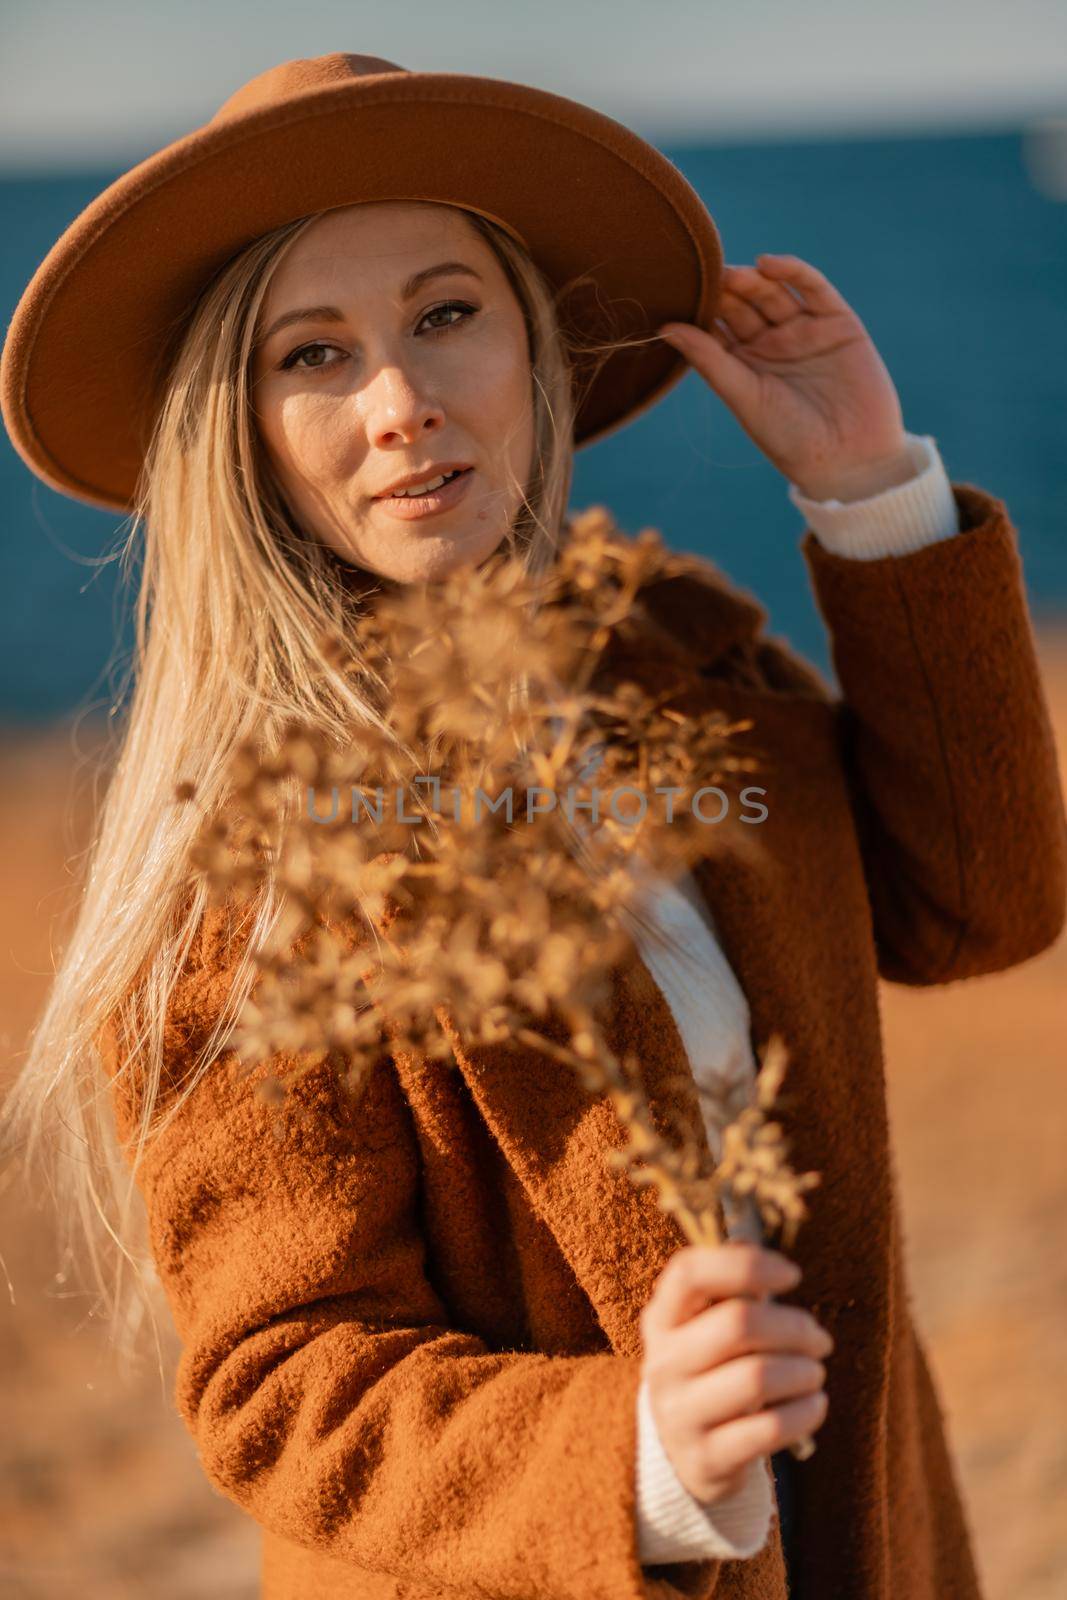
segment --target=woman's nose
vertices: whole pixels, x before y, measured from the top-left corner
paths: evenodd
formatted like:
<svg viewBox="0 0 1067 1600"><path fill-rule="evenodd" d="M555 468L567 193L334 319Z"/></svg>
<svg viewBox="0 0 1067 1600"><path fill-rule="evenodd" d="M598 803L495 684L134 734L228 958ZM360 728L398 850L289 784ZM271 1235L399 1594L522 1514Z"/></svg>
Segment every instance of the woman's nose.
<svg viewBox="0 0 1067 1600"><path fill-rule="evenodd" d="M411 441L444 424L444 410L438 399L426 391L413 375L395 364L383 369L371 383L367 396L367 430L373 441L377 442L399 433Z"/></svg>

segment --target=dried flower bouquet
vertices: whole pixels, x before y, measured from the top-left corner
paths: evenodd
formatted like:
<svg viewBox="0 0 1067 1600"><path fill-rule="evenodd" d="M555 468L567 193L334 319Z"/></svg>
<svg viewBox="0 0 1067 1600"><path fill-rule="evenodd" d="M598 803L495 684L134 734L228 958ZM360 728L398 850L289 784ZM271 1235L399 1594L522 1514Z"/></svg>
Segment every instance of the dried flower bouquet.
<svg viewBox="0 0 1067 1600"><path fill-rule="evenodd" d="M343 674L374 712L341 750L312 726L293 723L272 749L252 740L235 757L225 812L204 820L191 861L215 898L251 898L269 882L281 908L270 937L254 955L259 976L228 1043L249 1068L281 1049L301 1057L297 1075L330 1058L349 1093L358 1097L384 1047L429 1061L451 1059L454 1041L522 1045L571 1067L590 1094L608 1096L629 1138L606 1156L636 1184L650 1183L693 1244L722 1244L724 1209L754 1211L791 1246L819 1174L791 1172L780 1125L769 1120L785 1071L786 1051L776 1036L765 1053L751 1104L725 1126L719 1165L677 1126L667 1140L654 1127L637 1060L615 1058L601 1024L612 969L631 945L638 863L670 877L707 849L707 826L689 804L696 791L754 765L731 750L731 735L750 724L686 716L671 704L679 685L665 680L653 690L603 670L609 645L632 639L641 622L640 590L647 583L704 567L697 558L670 553L654 529L623 537L604 507L577 516L550 572L532 577L517 557L502 553L433 584L383 588L345 636L322 640L323 672ZM642 801L599 815L603 792ZM272 1076L259 1091L283 1098L286 1080ZM649 797L669 792L674 804L653 807ZM791 1448L802 1459L815 1447L806 1439ZM178 798L195 801L190 785L178 785Z"/></svg>

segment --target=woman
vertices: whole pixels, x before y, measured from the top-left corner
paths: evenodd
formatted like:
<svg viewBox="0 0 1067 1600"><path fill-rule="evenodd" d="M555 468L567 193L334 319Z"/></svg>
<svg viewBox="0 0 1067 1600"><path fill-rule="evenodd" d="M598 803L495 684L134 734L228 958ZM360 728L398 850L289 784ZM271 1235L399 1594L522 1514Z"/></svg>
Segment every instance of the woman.
<svg viewBox="0 0 1067 1600"><path fill-rule="evenodd" d="M133 510L146 539L136 686L78 923L8 1110L37 1132L47 1104L82 1156L66 1174L71 1212L92 1221L85 1148L112 1184L114 1232L137 1265L124 1161L145 1201L141 1262L157 1270L183 1343L175 1396L211 1481L264 1529L263 1595L588 1600L672 1594L974 1600L980 1589L936 1394L910 1312L886 1122L876 980L928 985L1003 969L1045 949L1064 925L1064 811L1011 523L1001 501L946 478L932 441L905 433L894 386L859 320L818 269L789 256L724 269L713 222L669 162L609 119L539 90L336 55L285 64L243 86L209 124L118 181L59 241L24 295L3 351L3 412L14 443L42 479L91 503ZM356 1111L310 1073L280 1134L219 1045L247 990L268 905L249 924L187 892L186 853L199 816L171 804L176 779L193 780L203 810L224 799L227 755L245 736L311 714L340 739L375 714L342 679L322 680L314 642L386 587L437 578L507 546L542 570L564 539L573 450L641 412L690 363L783 474L808 525L802 548L831 637L842 697L764 630L764 609L717 577L662 580L641 591L642 632L611 669L651 683L679 674L685 709L752 717L766 764L766 822L716 833L716 848L677 884L650 882L648 905L664 939L642 938L614 974L609 1043L637 1052L653 1103L719 1138L703 1090L747 1091L759 1047L777 1031L791 1052L784 1125L795 1168L823 1175L790 1275L758 1238L694 1250L650 1194L604 1164L623 1136L611 1107L528 1053L457 1047L451 1075L387 1049ZM457 479L412 500L388 491L459 470ZM788 1445L815 1433L815 1454L798 1466Z"/></svg>

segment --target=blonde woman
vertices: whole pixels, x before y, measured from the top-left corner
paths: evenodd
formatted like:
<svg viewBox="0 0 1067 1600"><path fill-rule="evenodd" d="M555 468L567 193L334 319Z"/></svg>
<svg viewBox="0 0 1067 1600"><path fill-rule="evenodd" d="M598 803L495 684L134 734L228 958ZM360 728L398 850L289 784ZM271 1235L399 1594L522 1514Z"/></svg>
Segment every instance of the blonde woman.
<svg viewBox="0 0 1067 1600"><path fill-rule="evenodd" d="M131 1335L159 1280L183 1344L174 1397L211 1483L261 1525L265 1600L358 1595L361 1600L629 1600L653 1594L768 1600L978 1600L971 1544L935 1389L910 1310L886 1118L876 982L939 984L1010 967L1050 945L1065 920L1064 812L1012 525L1002 501L947 479L932 438L905 432L895 389L859 318L817 268L787 255L725 268L714 223L675 168L637 136L585 106L514 83L407 71L375 58L339 54L281 64L242 87L207 124L120 178L60 239L24 293L3 349L3 417L28 466L62 493L128 513L144 546L135 681L76 927L6 1111L10 1144L56 1144L61 1199L119 1334ZM315 642L389 587L432 580L508 547L543 571L565 543L573 451L639 415L687 369L698 371L782 474L807 524L802 549L832 641L841 695L766 631L759 602L712 576L649 585L630 676L682 673L688 706L752 716L769 766L762 826L728 830L680 882L649 882L648 927L617 972L613 1043L634 1050L664 1110L747 1095L760 1046L778 1031L792 1058L786 1129L796 1170L823 1174L793 1269L758 1236L694 1249L650 1195L603 1162L621 1132L610 1106L519 1053L491 1059L457 1050L454 1075L386 1051L353 1117L326 1076L308 1075L282 1135L220 1044L250 987L249 951L273 914L268 895L250 923L188 891L187 852L201 813L222 801L233 747L301 715L343 740L375 714L342 677L322 679ZM114 1240L139 1281L124 1301L107 1247ZM196 783L200 810L172 804L178 778ZM811 1434L818 1448L798 1464L788 1446Z"/></svg>

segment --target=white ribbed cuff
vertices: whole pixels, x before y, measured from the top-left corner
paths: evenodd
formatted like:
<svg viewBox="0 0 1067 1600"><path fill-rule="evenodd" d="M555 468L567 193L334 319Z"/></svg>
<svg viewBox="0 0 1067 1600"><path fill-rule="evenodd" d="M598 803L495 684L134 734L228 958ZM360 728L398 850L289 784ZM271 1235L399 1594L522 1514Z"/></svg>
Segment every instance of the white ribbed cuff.
<svg viewBox="0 0 1067 1600"><path fill-rule="evenodd" d="M776 1503L769 1461L765 1456L752 1460L740 1491L711 1507L694 1498L678 1478L659 1438L645 1381L640 1382L637 1398L637 1512L639 1561L645 1565L712 1558L737 1559L753 1557L765 1544Z"/></svg>
<svg viewBox="0 0 1067 1600"><path fill-rule="evenodd" d="M907 434L906 441L918 475L868 498L850 502L809 500L791 483L788 495L824 548L843 557L869 560L904 554L960 532L959 516L949 479L933 437Z"/></svg>

